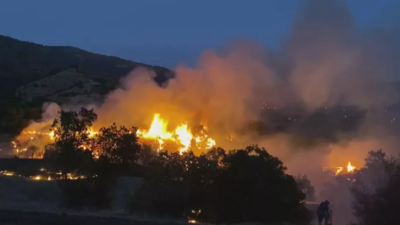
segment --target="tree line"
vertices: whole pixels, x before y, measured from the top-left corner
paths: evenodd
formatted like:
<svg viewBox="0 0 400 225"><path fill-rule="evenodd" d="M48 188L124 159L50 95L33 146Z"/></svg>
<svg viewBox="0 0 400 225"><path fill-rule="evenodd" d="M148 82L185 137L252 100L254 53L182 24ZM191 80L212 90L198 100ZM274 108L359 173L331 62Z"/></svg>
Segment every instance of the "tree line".
<svg viewBox="0 0 400 225"><path fill-rule="evenodd" d="M72 208L89 207L96 209L106 209L112 207L113 195L113 189L118 178L124 176L139 176L143 177L143 183L130 198L126 206L127 211L133 213L189 219L210 223L232 223L253 221L265 223L288 222L300 224L307 224L311 218L311 214L306 208L304 203L306 196L304 190L311 187L306 177L296 178L286 173L286 168L278 158L273 156L266 150L257 146L250 146L246 148L227 151L221 148L215 148L205 153L197 155L190 151L182 154L165 150L155 153L150 146L138 144L139 139L136 135L137 128L112 125L108 127L101 128L95 138L90 138L88 131L98 117L92 110L83 108L79 111L61 111L59 118L54 121L52 129L55 133L55 141L46 146L44 158L52 163L52 169L60 172L58 182L63 194L63 206ZM81 178L75 180L67 179L71 173ZM301 187L299 180L303 182Z"/></svg>
<svg viewBox="0 0 400 225"><path fill-rule="evenodd" d="M55 141L46 146L44 159L50 162L50 170L59 172L58 184L63 193L62 206L72 208L110 209L113 205L113 192L118 178L125 176L140 176L144 182L127 201L126 210L130 212L150 215L190 219L210 223L234 223L251 221L264 223L289 222L300 224L308 224L314 212L309 212L305 206L305 199L315 201L314 188L306 176L294 177L286 173L286 168L278 158L271 155L263 148L255 146L227 151L221 148L214 148L200 155L195 155L191 151L181 154L165 150L156 152L150 146L139 144L139 139L136 135L137 128L113 125L101 128L95 138L91 138L88 131L98 117L93 111L83 108L79 111L61 111L59 118L54 121L52 129L55 133ZM399 206L400 178L400 161L398 157L389 156L381 150L369 152L364 167L356 171L353 177L356 181L350 188L353 198L353 213L361 224L369 225L380 224L400 224L396 211ZM74 174L78 179L69 179L69 174Z"/></svg>
<svg viewBox="0 0 400 225"><path fill-rule="evenodd" d="M257 146L250 146L246 148L227 151L221 148L215 148L198 156L189 151L181 155L175 152L164 151L156 152L150 146L139 144L139 139L136 135L137 128L113 125L101 128L95 138L91 138L88 131L98 117L93 111L83 108L79 111L61 111L59 118L54 121L52 129L55 133L55 141L46 146L44 158L51 163L51 170L60 172L58 182L63 194L62 207L74 208L110 209L113 205L113 192L117 179L123 176L141 176L144 182L129 198L126 208L128 212L168 217L185 218L211 223L233 223L251 221L266 223L275 222L291 222L299 224L307 224L314 212L309 212L305 206L304 199L315 201L314 188L306 176L294 177L286 173L286 168L278 158L271 155L264 149ZM399 206L400 178L400 161L398 157L389 156L381 150L369 152L364 166L353 175L355 182L351 187L353 199L353 213L361 224L369 225L380 224L400 224L396 211ZM71 173L80 178L75 180L68 178Z"/></svg>

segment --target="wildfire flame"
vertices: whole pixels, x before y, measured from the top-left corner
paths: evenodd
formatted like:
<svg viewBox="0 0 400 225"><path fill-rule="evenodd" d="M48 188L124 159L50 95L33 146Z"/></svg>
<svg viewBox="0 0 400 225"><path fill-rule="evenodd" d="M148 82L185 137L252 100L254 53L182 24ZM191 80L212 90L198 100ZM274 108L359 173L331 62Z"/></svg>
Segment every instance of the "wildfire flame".
<svg viewBox="0 0 400 225"><path fill-rule="evenodd" d="M346 169L347 169L347 173L351 173L355 171L354 170L357 168L350 163L352 162L348 162ZM336 167L336 171L335 174L336 176L340 174L344 169L343 167Z"/></svg>
<svg viewBox="0 0 400 225"><path fill-rule="evenodd" d="M167 141L173 142L178 144L180 153L187 152L190 148L195 147L199 149L209 149L215 146L216 142L212 138L208 136L205 127L195 135L191 132L187 123L181 124L171 131L168 130L168 122L161 118L160 114L154 114L152 122L148 130L138 129L137 132L138 137L145 141L150 140L157 142L156 150L160 150L164 148ZM40 140L44 148L44 143L51 143L56 139L56 135L54 131L47 132L29 131L23 131L12 143L14 154L19 155L26 153L29 149L29 147L35 145L36 141ZM95 138L98 133L99 132L90 127L86 132L88 138ZM42 158L42 154L31 156L34 158ZM81 148L88 149L88 146L82 145Z"/></svg>
<svg viewBox="0 0 400 225"><path fill-rule="evenodd" d="M42 158L43 156L43 149L46 144L54 142L56 136L55 131L46 132L42 132L33 130L24 130L16 139L11 142L14 154L21 157ZM90 128L85 132L89 138L93 138L99 133L92 128ZM29 153L30 149L34 146L39 148L38 152ZM86 149L86 146L80 146L85 149Z"/></svg>
<svg viewBox="0 0 400 225"><path fill-rule="evenodd" d="M50 139L53 140L55 139L55 133L56 132L52 131L48 134Z"/></svg>
<svg viewBox="0 0 400 225"><path fill-rule="evenodd" d="M178 143L180 146L179 152L181 153L188 151L192 144L194 142L198 148L201 148L201 144L205 142L205 148L209 149L215 146L216 142L205 133L204 130L200 131L198 135L194 136L188 127L187 123L177 126L174 131L168 131L168 123L164 120L160 118L160 114L155 114L149 130L148 131L140 130L137 131L138 136L145 139L150 139L158 141L157 151L163 148L166 141L172 141Z"/></svg>
<svg viewBox="0 0 400 225"><path fill-rule="evenodd" d="M343 171L343 167L337 167L337 169L335 175L337 175L341 172Z"/></svg>
<svg viewBox="0 0 400 225"><path fill-rule="evenodd" d="M354 171L356 168L357 167L353 166L352 165L349 161L347 167L347 172L349 172L349 173Z"/></svg>

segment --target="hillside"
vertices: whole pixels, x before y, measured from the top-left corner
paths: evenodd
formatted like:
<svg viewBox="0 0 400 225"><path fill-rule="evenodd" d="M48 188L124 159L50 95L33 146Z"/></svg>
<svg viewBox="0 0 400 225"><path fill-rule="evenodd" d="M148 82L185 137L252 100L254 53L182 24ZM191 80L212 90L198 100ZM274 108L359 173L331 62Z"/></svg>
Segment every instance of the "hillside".
<svg viewBox="0 0 400 225"><path fill-rule="evenodd" d="M156 75L155 79L158 83L162 83L172 75L172 71L162 67L148 65L119 58L92 53L74 47L58 46L48 46L17 40L13 38L0 35L0 93L2 97L13 95L17 92L23 100L32 101L37 99L44 100L63 101L67 98L78 95L84 95L88 97L98 97L103 95L115 86L120 78L139 66L151 69L155 71Z"/></svg>

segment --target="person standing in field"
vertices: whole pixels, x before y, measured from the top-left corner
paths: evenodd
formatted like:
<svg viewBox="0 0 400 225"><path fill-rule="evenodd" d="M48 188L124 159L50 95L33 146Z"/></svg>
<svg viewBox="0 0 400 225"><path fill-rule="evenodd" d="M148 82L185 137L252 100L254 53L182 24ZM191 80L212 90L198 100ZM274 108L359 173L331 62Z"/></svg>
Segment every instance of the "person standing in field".
<svg viewBox="0 0 400 225"><path fill-rule="evenodd" d="M322 225L322 222L324 219L325 225L328 225L331 217L331 212L330 214L329 206L330 202L327 200L325 201L320 203L320 204L317 211L318 221L319 225Z"/></svg>

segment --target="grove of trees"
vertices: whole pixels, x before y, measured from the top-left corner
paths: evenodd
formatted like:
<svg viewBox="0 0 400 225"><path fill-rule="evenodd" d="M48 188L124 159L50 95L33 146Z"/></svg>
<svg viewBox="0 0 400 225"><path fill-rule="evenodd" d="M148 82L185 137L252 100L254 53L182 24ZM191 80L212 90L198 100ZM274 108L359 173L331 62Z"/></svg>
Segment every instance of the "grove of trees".
<svg viewBox="0 0 400 225"><path fill-rule="evenodd" d="M89 207L97 209L103 209L112 207L112 191L117 179L122 176L141 176L144 182L129 200L126 207L129 212L161 216L190 219L210 223L219 223L256 222L266 223L287 222L299 224L307 224L311 218L310 212L306 208L304 202L306 195L293 176L286 174L286 168L278 158L271 155L263 148L256 146L228 151L220 148L215 148L205 153L198 155L189 152L182 154L165 150L156 153L148 146L139 144L135 127L120 127L114 124L99 131L95 138L89 138L89 129L98 117L93 111L82 108L79 112L71 111L60 111L60 118L55 120L52 129L55 133L55 141L47 146L44 158L52 162L52 170L60 172L58 181L63 193L63 206L76 208L83 207ZM80 178L73 180L68 178L71 173Z"/></svg>
<svg viewBox="0 0 400 225"><path fill-rule="evenodd" d="M55 120L51 128L55 135L55 141L45 147L44 159L50 163L48 169L59 176L57 180L63 194L62 207L74 208L109 209L113 207L113 194L118 178L125 176L140 177L144 181L127 201L126 209L129 213L188 219L209 223L229 223L250 222L273 223L286 222L298 224L308 224L314 212L307 211L304 200L316 201L315 190L309 179L305 176L294 177L286 173L286 168L278 158L273 156L266 150L257 146L249 146L245 148L226 151L219 147L198 155L190 151L182 154L171 152L167 149L157 152L149 145L140 144L139 138L136 134L137 128L112 125L100 129L94 137L90 129L98 117L93 111L83 108L79 111L61 111L59 118ZM369 152L364 165L352 175L352 182L350 190L352 195L353 213L361 225L400 224L400 220L396 213L400 205L400 161L398 157L389 156L381 150Z"/></svg>
<svg viewBox="0 0 400 225"><path fill-rule="evenodd" d="M398 157L389 156L381 150L370 151L365 161L365 167L357 172L356 177L356 182L351 189L354 199L354 214L359 220L360 224L367 225L400 224L400 218L398 214L400 206L400 162Z"/></svg>

